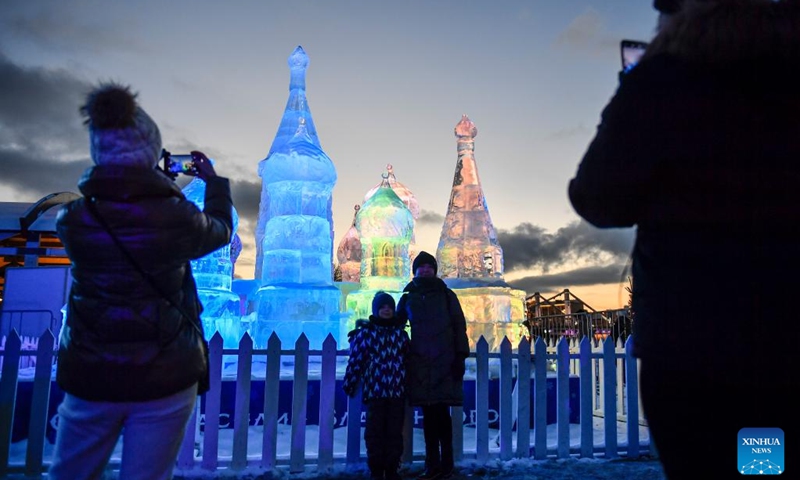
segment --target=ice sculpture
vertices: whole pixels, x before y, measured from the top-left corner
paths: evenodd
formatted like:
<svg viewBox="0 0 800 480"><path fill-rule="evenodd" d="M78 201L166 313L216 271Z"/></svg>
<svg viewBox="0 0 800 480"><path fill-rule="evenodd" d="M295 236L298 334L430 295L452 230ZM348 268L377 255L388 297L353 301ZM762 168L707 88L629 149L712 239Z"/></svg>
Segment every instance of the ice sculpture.
<svg viewBox="0 0 800 480"><path fill-rule="evenodd" d="M261 241L261 286L256 293L257 316L250 326L256 348L265 348L270 335L275 332L284 344L293 345L301 333L306 333L312 349L319 349L329 332L338 338L340 317L339 308L340 292L333 284L333 246L331 220L332 191L338 176L333 163L312 138L304 119L300 117L295 135L287 142L277 145L261 168L263 187L269 199L269 210L264 213L267 219Z"/></svg>
<svg viewBox="0 0 800 480"><path fill-rule="evenodd" d="M384 175L382 184L363 205L356 217L356 226L361 240L362 250L360 284L360 289L350 292L346 297L347 310L351 313L343 332L349 331L354 325L355 320L368 317L371 313L371 303L376 291L382 290L392 295L397 302L411 276L411 262L409 254L409 246L414 227L414 219L410 210L389 185L388 175Z"/></svg>
<svg viewBox="0 0 800 480"><path fill-rule="evenodd" d="M233 265L231 253L231 246L236 237L239 221L237 210L233 208L233 223L232 242L213 252L199 259L191 261L192 272L197 286L199 298L203 306L201 318L207 339L211 338L215 332L219 331L225 348L237 348L243 332L241 321L240 297L231 290L233 275ZM205 182L198 177L194 177L182 190L187 199L194 202L201 211L204 207L204 202L206 186Z"/></svg>
<svg viewBox="0 0 800 480"><path fill-rule="evenodd" d="M525 292L510 287L503 279L503 251L497 240L496 232L492 223L478 174L474 151L474 138L477 134L477 128L467 116L463 115L455 129L458 156L451 195L437 251L438 274L458 296L467 318L468 335L472 349L481 335L485 338L492 351L498 351L503 337L507 337L515 347L521 338L524 315Z"/></svg>
<svg viewBox="0 0 800 480"><path fill-rule="evenodd" d="M362 247L356 224L356 219L361 205L355 205L352 225L341 240L337 249L337 257L342 276L341 282L360 282L360 276L362 253Z"/></svg>
<svg viewBox="0 0 800 480"><path fill-rule="evenodd" d="M392 164L387 164L386 168L387 180L388 184L409 209L415 222L415 226L420 214L420 208L417 200L413 193L403 184L397 181ZM416 244L416 237L415 232L413 230L409 246L409 253L412 263L418 252ZM364 199L365 202L374 195L381 186L383 182L381 182L368 191Z"/></svg>
<svg viewBox="0 0 800 480"><path fill-rule="evenodd" d="M308 57L302 47L298 46L288 58L288 64L290 71L289 97L278 129L266 158L259 162L258 174L263 180L264 174L264 169L272 154L280 147L292 139L297 131L301 120L305 123L308 141L320 148L320 146L312 116L307 103L305 81L305 75L309 62ZM255 232L256 253L255 278L259 280L262 276L262 262L263 258L262 241L266 224L270 217L270 198L266 183L262 181L262 186L258 217ZM327 219L333 225L331 215Z"/></svg>

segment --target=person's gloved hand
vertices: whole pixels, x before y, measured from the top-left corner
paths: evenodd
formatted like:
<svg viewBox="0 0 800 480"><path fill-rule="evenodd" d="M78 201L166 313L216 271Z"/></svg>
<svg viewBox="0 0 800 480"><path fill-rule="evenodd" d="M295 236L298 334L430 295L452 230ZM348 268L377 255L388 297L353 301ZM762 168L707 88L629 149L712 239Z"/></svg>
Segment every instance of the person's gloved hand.
<svg viewBox="0 0 800 480"><path fill-rule="evenodd" d="M197 151L190 151L194 163L195 175L205 181L216 176L216 173L212 163L203 152Z"/></svg>

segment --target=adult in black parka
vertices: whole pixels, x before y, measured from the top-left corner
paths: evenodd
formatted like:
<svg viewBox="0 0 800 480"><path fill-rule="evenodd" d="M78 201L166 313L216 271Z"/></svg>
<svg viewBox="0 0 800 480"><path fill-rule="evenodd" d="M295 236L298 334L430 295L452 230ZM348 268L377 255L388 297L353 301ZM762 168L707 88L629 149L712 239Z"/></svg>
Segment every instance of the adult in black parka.
<svg viewBox="0 0 800 480"><path fill-rule="evenodd" d="M800 325L781 300L798 296L800 259L796 233L800 227L800 89L800 2L793 0L656 1L656 7L668 18L638 64L623 76L619 89L604 109L598 130L568 188L573 207L586 220L599 228L637 227L633 255L633 354L640 359L640 387L643 410L667 478L737 478L754 458L741 455L743 428L783 429L786 462L800 455L798 421L800 355L797 347ZM781 468L785 468L775 451L768 459ZM691 452L701 452L702 462Z"/></svg>
<svg viewBox="0 0 800 480"><path fill-rule="evenodd" d="M418 254L413 263L414 278L405 288L397 308L398 319L409 321L411 329L411 342L407 369L409 405L422 407L426 456L425 461L425 470L419 478L423 480L452 477L454 466L452 436L452 423L449 406L463 406L463 377L465 369L465 359L470 355L464 314L456 294L437 276L437 260L429 253L423 251Z"/></svg>

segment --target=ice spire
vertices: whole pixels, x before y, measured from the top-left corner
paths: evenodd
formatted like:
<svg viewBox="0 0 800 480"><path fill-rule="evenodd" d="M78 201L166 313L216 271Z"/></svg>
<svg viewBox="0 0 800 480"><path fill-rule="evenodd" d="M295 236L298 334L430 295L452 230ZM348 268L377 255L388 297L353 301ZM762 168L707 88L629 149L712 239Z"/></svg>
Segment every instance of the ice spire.
<svg viewBox="0 0 800 480"><path fill-rule="evenodd" d="M508 338L513 346L518 344L523 332L521 325L525 318L524 304L526 292L512 288L503 280L503 252L497 240L496 232L491 220L479 177L474 152L474 139L477 135L477 128L467 116L463 115L455 129L458 156L451 195L437 251L438 269L439 275L457 295L464 311L467 322L467 331L471 347L483 336L492 352L498 352L504 338Z"/></svg>
<svg viewBox="0 0 800 480"><path fill-rule="evenodd" d="M320 348L327 334L339 335L339 307L341 294L333 284L333 243L331 223L331 209L332 191L337 179L336 170L331 160L312 139L304 119L300 117L295 135L287 142L277 146L262 169L263 190L267 192L270 200L261 242L262 251L260 287L256 294L257 316L251 327L254 344L259 348L264 348L270 335L275 332L283 343L293 344L302 332L306 335L312 349Z"/></svg>
<svg viewBox="0 0 800 480"><path fill-rule="evenodd" d="M497 240L497 235L491 219L482 188L474 155L474 139L477 135L477 129L467 115L463 115L461 120L456 126L454 131L457 138L458 157L450 199L437 250L438 270L440 278L490 278L503 279L503 252Z"/></svg>
<svg viewBox="0 0 800 480"><path fill-rule="evenodd" d="M342 275L342 282L359 282L360 276L362 253L362 246L359 234L356 225L356 219L361 206L357 204L354 207L354 212L352 224L340 242L337 251L337 257Z"/></svg>
<svg viewBox="0 0 800 480"><path fill-rule="evenodd" d="M305 74L309 63L309 58L301 46L297 46L288 59L288 64L290 71L289 97L278 129L266 158L260 161L258 167L258 174L262 179L265 166L275 151L294 137L301 122L304 123L309 142L320 148L320 145L313 119L307 102ZM260 279L262 275L262 264L263 258L262 241L266 224L269 219L270 201L269 193L262 181L262 188L259 209L255 231L256 254L255 271L255 279ZM332 223L332 215L328 220Z"/></svg>

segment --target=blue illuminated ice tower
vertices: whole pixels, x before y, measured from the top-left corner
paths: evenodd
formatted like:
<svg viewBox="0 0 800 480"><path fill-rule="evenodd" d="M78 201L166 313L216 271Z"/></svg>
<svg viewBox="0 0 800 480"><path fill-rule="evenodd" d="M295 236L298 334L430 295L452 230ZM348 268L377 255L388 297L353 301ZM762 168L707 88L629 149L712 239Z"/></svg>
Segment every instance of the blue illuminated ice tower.
<svg viewBox="0 0 800 480"><path fill-rule="evenodd" d="M258 167L262 181L262 194L258 220L257 242L259 246L256 269L261 286L256 293L256 320L249 326L256 348L265 348L270 335L275 332L285 345L293 345L302 332L307 336L312 349L320 349L329 332L338 338L340 290L333 285L332 191L337 179L336 170L331 160L320 147L305 100L304 75L309 58L299 46L288 59L291 72L290 98L269 155ZM286 133L294 127L291 137Z"/></svg>
<svg viewBox="0 0 800 480"><path fill-rule="evenodd" d="M198 295L203 307L201 318L206 336L209 340L217 330L223 338L224 348L237 348L243 332L241 322L240 297L231 291L233 276L233 263L231 259L231 242L219 249L205 256L191 262L192 272L197 285ZM187 199L193 202L201 211L204 207L206 183L198 177L194 177L182 190ZM233 228L231 238L235 239L239 219L237 211L232 208Z"/></svg>
<svg viewBox="0 0 800 480"><path fill-rule="evenodd" d="M263 255L262 242L267 221L269 220L270 200L267 184L263 180L265 166L276 149L285 144L294 137L301 120L305 123L305 127L310 142L319 147L320 145L313 119L309 108L306 96L305 74L309 63L308 57L302 47L298 46L288 58L288 64L290 71L289 97L279 126L267 156L259 162L258 174L262 179L262 186L257 224L255 231L256 257L254 278L258 280L262 277L262 265ZM332 214L328 219L332 223Z"/></svg>

